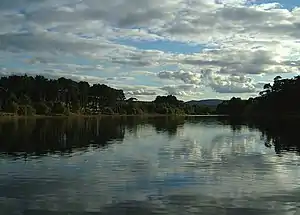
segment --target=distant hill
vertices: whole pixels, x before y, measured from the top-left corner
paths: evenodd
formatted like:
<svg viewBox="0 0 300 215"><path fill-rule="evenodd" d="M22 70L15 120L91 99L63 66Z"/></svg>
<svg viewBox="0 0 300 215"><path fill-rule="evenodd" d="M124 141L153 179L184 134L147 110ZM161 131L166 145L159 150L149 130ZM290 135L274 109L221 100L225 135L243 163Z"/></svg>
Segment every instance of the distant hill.
<svg viewBox="0 0 300 215"><path fill-rule="evenodd" d="M200 100L198 101L194 100L186 102L187 104L196 105L201 105L212 106L216 106L223 102L223 100L217 99L206 99L204 100Z"/></svg>

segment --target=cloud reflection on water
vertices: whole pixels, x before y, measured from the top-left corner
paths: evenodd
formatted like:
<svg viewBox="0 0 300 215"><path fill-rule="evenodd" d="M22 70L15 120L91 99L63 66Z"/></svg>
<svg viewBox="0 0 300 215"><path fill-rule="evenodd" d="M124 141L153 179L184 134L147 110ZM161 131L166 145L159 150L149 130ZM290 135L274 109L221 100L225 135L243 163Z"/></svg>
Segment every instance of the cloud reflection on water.
<svg viewBox="0 0 300 215"><path fill-rule="evenodd" d="M201 120L191 122L187 119L184 124L179 120L170 120L163 125L170 123L180 123L180 127L158 125L158 122L152 123L148 121L131 123L131 128L138 124L138 129L128 129L125 121L116 121L106 125L106 129L98 128L100 132L88 131L90 135L83 137L85 127L74 127L65 134L73 141L80 140L80 147L91 138L100 142L108 139L113 143L104 149L98 148L85 148L83 153L73 153L66 156L50 154L39 157L13 160L2 155L0 169L0 206L8 214L23 210L25 215L46 214L54 215L65 213L87 215L89 211L98 214L121 214L126 212L133 214L242 214L281 214L285 215L294 214L295 210L300 199L299 158L290 154L281 157L277 156L273 148L268 148L264 145L259 131L244 127L238 131L232 131L230 126L222 125L217 122ZM18 133L20 138L28 137L27 143L32 138L29 133ZM123 134L122 141L118 140L118 144L114 144L113 135L119 136ZM163 130L171 127L172 133ZM102 136L91 136L101 132ZM1 133L0 137L4 138L5 134ZM81 133L74 129L80 128Z"/></svg>

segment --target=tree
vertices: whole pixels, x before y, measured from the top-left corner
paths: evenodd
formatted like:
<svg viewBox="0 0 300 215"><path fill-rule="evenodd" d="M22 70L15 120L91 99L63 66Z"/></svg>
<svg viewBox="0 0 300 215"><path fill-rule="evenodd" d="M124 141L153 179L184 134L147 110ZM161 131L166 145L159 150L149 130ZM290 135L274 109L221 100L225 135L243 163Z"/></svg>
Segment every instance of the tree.
<svg viewBox="0 0 300 215"><path fill-rule="evenodd" d="M132 97L128 99L127 98L127 102L132 102L137 101L137 98Z"/></svg>
<svg viewBox="0 0 300 215"><path fill-rule="evenodd" d="M18 104L12 100L8 100L4 105L3 110L6 112L11 113L15 113L13 114L17 113L18 109Z"/></svg>
<svg viewBox="0 0 300 215"><path fill-rule="evenodd" d="M17 111L18 115L31 116L35 114L36 112L36 110L30 105L20 105L22 106L18 106L18 110Z"/></svg>
<svg viewBox="0 0 300 215"><path fill-rule="evenodd" d="M217 107L217 112L231 115L262 116L274 116L276 117L293 114L294 115L300 113L300 103L299 99L300 93L300 76L288 79L283 79L279 75L274 78L273 84L265 84L262 90L257 97L242 101L235 98L224 102Z"/></svg>
<svg viewBox="0 0 300 215"><path fill-rule="evenodd" d="M52 109L52 113L57 114L65 114L67 113L67 109L63 103L61 102L56 102L55 104L54 102Z"/></svg>
<svg viewBox="0 0 300 215"><path fill-rule="evenodd" d="M6 99L7 99L8 93L7 89L6 89L2 87L0 87L0 110L3 109L3 106Z"/></svg>
<svg viewBox="0 0 300 215"><path fill-rule="evenodd" d="M71 107L71 109L73 113L77 113L80 112L80 105L79 101L73 101Z"/></svg>
<svg viewBox="0 0 300 215"><path fill-rule="evenodd" d="M80 112L88 114L98 114L104 112L122 114L130 114L159 113L163 114L194 113L196 108L184 104L184 102L179 100L173 95L161 96L157 96L155 100L150 102L137 101L137 99L132 97L126 100L123 90L119 89L115 89L104 84L98 83L91 85L87 82L83 81L79 82L63 77L56 79L48 79L40 75L33 77L25 75L21 76L15 75L0 78L0 108L14 112L18 110L17 106L25 106L32 105L37 114L47 115L51 112L55 114L68 114L70 111L76 113ZM23 114L28 108L23 107L18 111Z"/></svg>
<svg viewBox="0 0 300 215"><path fill-rule="evenodd" d="M23 105L30 105L31 104L31 100L29 96L25 94L21 95L21 96L19 100L20 104Z"/></svg>
<svg viewBox="0 0 300 215"><path fill-rule="evenodd" d="M234 97L229 100L230 101L225 101L218 105L217 108L217 113L222 114L226 114L234 116L238 116L242 115L246 106L246 101L239 98Z"/></svg>
<svg viewBox="0 0 300 215"><path fill-rule="evenodd" d="M183 102L179 101L179 99L178 101L176 97L172 95L167 95L169 96L157 96L154 102L157 103L162 103L172 105L177 105Z"/></svg>
<svg viewBox="0 0 300 215"><path fill-rule="evenodd" d="M78 110L85 110L92 107L94 112L100 111L100 107L111 106L111 107L115 106L117 102L121 102L125 100L125 98L123 90L115 89L103 84L95 84L91 86L86 82L78 82L62 77L56 80L52 79L48 79L40 75L32 77L26 75L22 76L15 75L7 77L0 77L0 107L3 107L5 102L8 100L12 100L18 104L25 105L35 104L41 102L54 103L62 103L66 108L70 108L73 112L78 112ZM48 105L52 109L53 109L52 105Z"/></svg>
<svg viewBox="0 0 300 215"><path fill-rule="evenodd" d="M45 102L39 102L37 103L36 103L34 107L35 107L36 113L37 114L42 115L46 115L50 114L51 110L51 108L46 105Z"/></svg>
<svg viewBox="0 0 300 215"><path fill-rule="evenodd" d="M112 108L108 107L105 107L103 111L103 114L112 115L114 114L114 110L113 112Z"/></svg>

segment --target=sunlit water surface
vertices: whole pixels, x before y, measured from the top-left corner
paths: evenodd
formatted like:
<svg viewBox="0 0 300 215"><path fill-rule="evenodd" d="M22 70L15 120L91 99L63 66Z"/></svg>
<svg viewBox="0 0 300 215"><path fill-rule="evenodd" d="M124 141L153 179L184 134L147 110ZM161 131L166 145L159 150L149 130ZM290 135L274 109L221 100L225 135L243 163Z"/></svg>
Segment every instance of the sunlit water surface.
<svg viewBox="0 0 300 215"><path fill-rule="evenodd" d="M268 214L277 215L295 215L300 205L300 164L298 154L294 152L277 154L273 146L266 148L265 139L260 130L242 126L235 130L232 125L208 118L162 118L140 119L131 118L123 119L103 118L98 120L94 119L37 119L0 122L0 214L50 215L71 214L81 215L94 214L157 214L250 215Z"/></svg>

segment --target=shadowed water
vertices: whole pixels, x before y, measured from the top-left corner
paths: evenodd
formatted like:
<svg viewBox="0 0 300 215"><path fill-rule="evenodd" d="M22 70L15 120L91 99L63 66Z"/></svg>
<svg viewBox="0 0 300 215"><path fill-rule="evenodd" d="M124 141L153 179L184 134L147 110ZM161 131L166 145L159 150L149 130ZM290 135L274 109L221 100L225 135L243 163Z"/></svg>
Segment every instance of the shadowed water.
<svg viewBox="0 0 300 215"><path fill-rule="evenodd" d="M249 124L231 120L208 117L178 117L138 118L134 117L120 118L103 117L99 119L53 119L1 120L0 125L0 215L37 215L41 214L52 215L74 214L78 215L99 214L117 215L122 214L155 214L252 215L256 214L289 215L297 214L300 206L300 168L297 125L293 125L293 129L282 129L273 124Z"/></svg>

